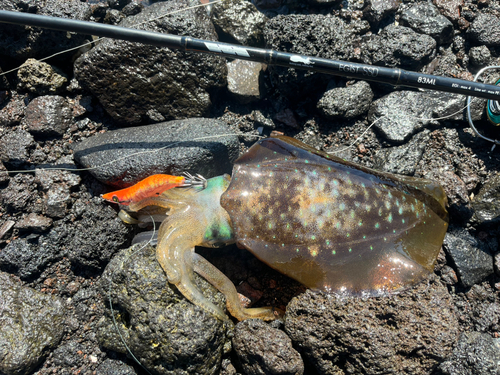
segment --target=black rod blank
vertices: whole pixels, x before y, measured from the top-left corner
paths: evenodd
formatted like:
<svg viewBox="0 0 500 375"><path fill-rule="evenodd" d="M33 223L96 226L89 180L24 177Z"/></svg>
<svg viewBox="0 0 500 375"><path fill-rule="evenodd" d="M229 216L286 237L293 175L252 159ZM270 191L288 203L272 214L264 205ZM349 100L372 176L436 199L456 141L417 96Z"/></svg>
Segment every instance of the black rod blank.
<svg viewBox="0 0 500 375"><path fill-rule="evenodd" d="M500 100L500 87L476 82L431 75L391 68L314 57L265 49L211 41L182 36L167 34L77 20L38 15L26 13L0 10L0 22L22 25L26 25L62 31L93 35L159 46L188 51L211 54L237 59L247 60L269 64L314 71L333 75L408 87L422 88L496 100Z"/></svg>

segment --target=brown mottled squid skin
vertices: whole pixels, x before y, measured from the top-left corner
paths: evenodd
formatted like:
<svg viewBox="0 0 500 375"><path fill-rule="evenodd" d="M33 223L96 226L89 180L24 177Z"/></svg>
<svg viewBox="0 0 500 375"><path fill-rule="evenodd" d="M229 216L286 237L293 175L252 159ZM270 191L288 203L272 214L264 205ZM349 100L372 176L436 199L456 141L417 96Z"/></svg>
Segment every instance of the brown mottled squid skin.
<svg viewBox="0 0 500 375"><path fill-rule="evenodd" d="M171 209L168 217L160 226L157 256L169 279L192 302L222 319L226 318L225 314L202 295L193 280L193 271L200 274L226 295L228 311L239 320L250 318L274 319L277 313L270 308L246 309L241 307L235 288L229 279L194 251L194 246L216 247L237 241L270 266L313 289L339 294L377 296L398 292L415 284L423 279L432 271L447 228L446 197L442 188L435 182L374 171L325 154L289 137L278 137L260 140L235 162L232 178L221 176L209 180L206 189L197 188L189 190L173 189L156 198L141 202L129 208L136 210L151 204Z"/></svg>

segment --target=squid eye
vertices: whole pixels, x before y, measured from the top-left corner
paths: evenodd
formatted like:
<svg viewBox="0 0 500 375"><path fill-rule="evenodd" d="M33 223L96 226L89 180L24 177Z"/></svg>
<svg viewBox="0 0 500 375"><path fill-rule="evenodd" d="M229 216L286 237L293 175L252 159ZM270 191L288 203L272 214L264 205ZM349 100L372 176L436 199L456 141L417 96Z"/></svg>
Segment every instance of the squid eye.
<svg viewBox="0 0 500 375"><path fill-rule="evenodd" d="M116 195L112 197L113 202L119 203L119 199Z"/></svg>

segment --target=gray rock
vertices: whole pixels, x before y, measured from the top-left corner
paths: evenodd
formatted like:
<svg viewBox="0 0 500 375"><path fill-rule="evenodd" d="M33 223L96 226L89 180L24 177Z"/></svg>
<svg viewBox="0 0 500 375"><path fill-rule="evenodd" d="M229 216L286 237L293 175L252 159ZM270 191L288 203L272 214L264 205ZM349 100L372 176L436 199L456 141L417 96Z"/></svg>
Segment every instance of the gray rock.
<svg viewBox="0 0 500 375"><path fill-rule="evenodd" d="M367 38L362 49L362 59L367 63L392 67L398 67L411 70L416 70L422 67L434 57L436 50L436 40L428 35L420 34L407 27L391 24L383 29L380 33Z"/></svg>
<svg viewBox="0 0 500 375"><path fill-rule="evenodd" d="M427 91L423 92L413 91L395 91L373 102L369 112L368 120L374 123L374 127L380 131L384 137L393 142L402 142L407 140L413 134L423 128L440 124L436 119L465 121L465 117L464 108L466 104L465 97L460 95ZM474 106L471 112L474 121L481 117L480 111L477 105L477 101L473 101Z"/></svg>
<svg viewBox="0 0 500 375"><path fill-rule="evenodd" d="M228 64L228 89L236 98L240 102L245 104L250 102L259 100L262 96L261 80L262 64L254 62L242 60L234 60Z"/></svg>
<svg viewBox="0 0 500 375"><path fill-rule="evenodd" d="M32 212L25 216L19 221L15 224L15 228L23 230L28 230L37 233L45 231L52 226L52 219L41 215L36 214Z"/></svg>
<svg viewBox="0 0 500 375"><path fill-rule="evenodd" d="M29 58L33 58L40 59L65 50L79 46L86 42L90 37L83 34L74 33L70 33L26 26L19 26L10 24L0 23L0 56L4 56L19 61L23 61ZM57 17L90 21L92 13L91 8L91 4L77 0L59 1L36 1L14 0L4 0L2 3L2 10L6 10L19 11ZM66 59L69 63L78 50L58 56L56 59Z"/></svg>
<svg viewBox="0 0 500 375"><path fill-rule="evenodd" d="M353 21L349 23L336 16L327 16L316 14L309 15L280 15L269 20L266 24L264 31L266 43L266 48L287 52L339 60L346 60L359 59L360 55L359 46L361 42L361 35L370 30L368 21ZM309 96L315 97L324 91L331 77L298 69L270 66L269 69L273 83L279 90L281 94L285 96L291 101L296 102Z"/></svg>
<svg viewBox="0 0 500 375"><path fill-rule="evenodd" d="M122 129L97 135L82 142L76 146L74 156L76 161L87 168L94 168L89 171L101 182L118 187L129 186L153 174L165 173L177 176L183 172L198 173L208 178L226 173L231 173L234 160L239 156L239 144L238 139L224 122L218 120L201 118L194 119L178 120L146 126Z"/></svg>
<svg viewBox="0 0 500 375"><path fill-rule="evenodd" d="M391 14L394 14L398 9L400 4L400 0L367 0L367 8L363 11L368 20L376 25L386 17Z"/></svg>
<svg viewBox="0 0 500 375"><path fill-rule="evenodd" d="M26 375L31 373L34 369L59 342L64 332L64 320L65 310L59 298L41 293L31 288L25 287L18 281L10 275L0 272L0 294L2 301L0 340L0 373L8 375Z"/></svg>
<svg viewBox="0 0 500 375"><path fill-rule="evenodd" d="M53 353L53 359L54 363L58 366L70 367L74 367L78 365L84 355L78 355L78 351L83 352L85 349L83 345L75 341L69 341L59 346Z"/></svg>
<svg viewBox="0 0 500 375"><path fill-rule="evenodd" d="M13 126L19 124L23 117L26 106L24 99L21 95L11 95L7 103L3 103L2 107L0 110L0 126Z"/></svg>
<svg viewBox="0 0 500 375"><path fill-rule="evenodd" d="M472 204L475 212L475 216L479 223L489 223L494 224L500 222L500 174L496 173L488 179L484 185L473 199Z"/></svg>
<svg viewBox="0 0 500 375"><path fill-rule="evenodd" d="M52 218L63 218L67 213L67 205L70 201L70 192L68 187L62 184L53 184L46 193L45 208L46 215Z"/></svg>
<svg viewBox="0 0 500 375"><path fill-rule="evenodd" d="M415 172L417 165L421 159L429 138L429 130L424 130L416 135L408 142L400 146L387 148L384 148L376 152L374 168L377 169L392 173L412 176Z"/></svg>
<svg viewBox="0 0 500 375"><path fill-rule="evenodd" d="M226 0L228 1L219 2L213 5L212 16L212 21L218 30L224 34L242 45L251 46L261 46L263 43L263 30L265 25L268 20L266 16L262 13L250 2L243 0Z"/></svg>
<svg viewBox="0 0 500 375"><path fill-rule="evenodd" d="M285 329L293 342L301 348L302 355L309 361L319 374L369 374L396 373L429 374L437 365L451 354L453 346L459 334L458 322L455 316L452 299L445 288L435 276L431 275L430 279L403 293L391 297L363 299L359 298L344 298L308 291L293 299L287 307L285 325Z"/></svg>
<svg viewBox="0 0 500 375"><path fill-rule="evenodd" d="M75 75L82 85L97 97L105 109L117 122L132 125L162 121L169 119L204 116L208 114L211 106L210 92L226 85L227 70L225 60L218 56L183 52L136 43L106 39L75 61ZM157 32L191 36L195 38L217 40L217 35L204 9L197 8L170 15L151 22L145 21L162 16L173 11L185 8L189 5L188 1L178 0L153 4L137 15L125 19L120 26L144 29Z"/></svg>
<svg viewBox="0 0 500 375"><path fill-rule="evenodd" d="M324 117L335 118L341 117L349 120L367 112L372 102L374 94L369 84L365 81L359 81L352 85L344 87L337 87L327 91L318 102L317 107Z"/></svg>
<svg viewBox="0 0 500 375"><path fill-rule="evenodd" d="M469 51L469 60L472 65L476 67L483 67L488 65L491 59L491 53L489 49L485 46L484 45L480 46L472 47Z"/></svg>
<svg viewBox="0 0 500 375"><path fill-rule="evenodd" d="M444 362L440 364L439 369L443 375L495 375L499 374L500 364L500 339L494 339L489 334L477 332L467 332L461 334L452 355Z"/></svg>
<svg viewBox="0 0 500 375"><path fill-rule="evenodd" d="M168 284L166 276L156 259L154 248L140 244L121 252L109 263L101 279L101 293L107 300L111 292L114 314L123 338L131 351L148 370L158 374L178 374L183 373L216 374L220 366L224 347L229 340L228 335L233 326L228 321L222 322L183 298L176 289ZM126 350L114 326L108 309L108 314L100 321L97 334L100 344L105 348L126 354ZM221 308L225 305L223 296L204 280L196 276L197 282L206 297Z"/></svg>
<svg viewBox="0 0 500 375"><path fill-rule="evenodd" d="M236 324L233 340L233 347L241 363L245 373L249 375L281 374L294 375L302 375L304 372L304 365L302 359L297 351L293 348L291 339L282 331L276 328L271 327L262 321L257 319L250 319Z"/></svg>
<svg viewBox="0 0 500 375"><path fill-rule="evenodd" d="M43 62L32 59L28 59L19 69L17 72L18 82L17 86L18 90L25 90L40 95L54 94L62 91L68 82L66 75L61 71L55 67Z"/></svg>
<svg viewBox="0 0 500 375"><path fill-rule="evenodd" d="M0 140L0 160L4 163L14 167L18 167L27 162L28 162L30 149L35 145L33 136L25 130L17 129L13 131L5 133Z"/></svg>
<svg viewBox="0 0 500 375"><path fill-rule="evenodd" d="M488 244L478 240L470 235L466 230L449 230L444 239L443 246L446 252L452 259L457 271L461 284L466 287L469 287L480 282L485 278L494 273L493 264L493 259Z"/></svg>
<svg viewBox="0 0 500 375"><path fill-rule="evenodd" d="M104 362L102 362L96 370L96 375L136 375L134 368L120 361L107 358Z"/></svg>
<svg viewBox="0 0 500 375"><path fill-rule="evenodd" d="M402 25L410 27L417 32L431 36L440 44L450 43L453 36L453 24L444 16L440 12L432 3L418 3L402 12L400 19Z"/></svg>
<svg viewBox="0 0 500 375"><path fill-rule="evenodd" d="M67 100L61 96L53 95L48 95L35 98L26 106L25 116L21 122L21 125L26 127L31 134L42 137L51 136L62 136L73 121L73 117L71 108Z"/></svg>
<svg viewBox="0 0 500 375"><path fill-rule="evenodd" d="M500 18L492 14L480 12L471 24L468 32L470 37L472 41L480 45L492 46L496 46L500 45Z"/></svg>

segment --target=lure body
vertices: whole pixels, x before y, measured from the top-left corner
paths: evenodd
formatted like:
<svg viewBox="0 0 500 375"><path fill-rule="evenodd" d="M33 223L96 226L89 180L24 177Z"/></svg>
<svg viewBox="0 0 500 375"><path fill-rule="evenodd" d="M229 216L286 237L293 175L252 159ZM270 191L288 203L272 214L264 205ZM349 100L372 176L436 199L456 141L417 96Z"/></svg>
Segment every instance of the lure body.
<svg viewBox="0 0 500 375"><path fill-rule="evenodd" d="M158 174L147 177L134 185L127 188L112 192L102 195L102 198L108 201L125 205L138 202L148 198L152 198L160 195L165 191L175 187L186 187L194 185L194 179L188 179L182 176L175 176L163 174Z"/></svg>
<svg viewBox="0 0 500 375"><path fill-rule="evenodd" d="M398 292L419 282L432 271L447 228L446 197L442 188L435 182L376 171L324 154L290 137L275 137L256 142L234 165L232 178L226 175L208 179L205 188L173 189L164 192L153 202L146 200L134 205L135 211L152 204L169 209L168 217L161 225L158 235L157 258L172 283L192 302L222 319L226 317L224 312L205 298L194 283L193 272L197 272L225 294L229 312L238 319L259 318L269 320L275 318L276 311L270 308L246 309L241 307L235 288L229 279L194 251L195 246L216 247L235 242L245 247L268 265L314 289L336 294L377 296Z"/></svg>

